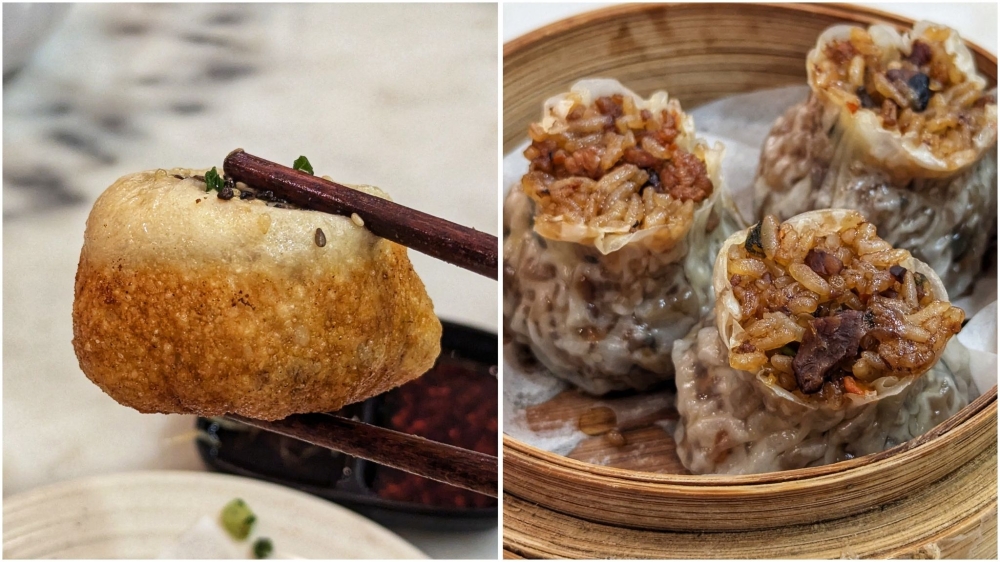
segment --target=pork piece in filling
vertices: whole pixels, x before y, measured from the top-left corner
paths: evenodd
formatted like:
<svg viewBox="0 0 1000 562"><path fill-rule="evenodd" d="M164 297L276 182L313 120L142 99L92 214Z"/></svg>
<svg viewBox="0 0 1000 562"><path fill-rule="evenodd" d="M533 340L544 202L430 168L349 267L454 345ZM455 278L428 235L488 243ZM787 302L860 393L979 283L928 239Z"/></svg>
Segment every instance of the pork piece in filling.
<svg viewBox="0 0 1000 562"><path fill-rule="evenodd" d="M830 41L825 47L822 58L811 71L816 86L841 100L852 114L862 108L877 113L884 129L899 132L905 136L912 135L936 155L943 158L962 151L975 149L975 137L990 123L985 106L996 103L995 95L984 93L982 81L972 80L956 65L955 56L947 52L946 43L952 33L948 28L931 26L912 42L908 53L895 46L878 46L868 31L861 28L853 28L848 39Z"/></svg>
<svg viewBox="0 0 1000 562"><path fill-rule="evenodd" d="M681 130L681 121L684 117L678 104L673 99L661 110L640 109L631 96L617 94L598 98L588 106L578 99L566 113L565 121L546 126L537 122L529 127L532 143L523 153L530 162L529 172L522 180L522 188L540 207L540 215L566 222L583 224L610 232L625 233L665 225L677 228L676 238L683 237L691 223L695 205L712 195L713 188L704 160L689 150L693 139L684 139Z"/></svg>
<svg viewBox="0 0 1000 562"><path fill-rule="evenodd" d="M742 333L738 333L729 358L731 367L762 374L783 389L805 395L819 394L820 399L835 399L844 393L863 394L874 390L870 383L885 376L906 377L920 375L933 365L951 336L960 330L965 314L947 301L947 295L937 294L927 276L915 269L916 262L906 250L895 249L877 236L875 227L853 212L850 220L828 228L797 227L769 215L749 230L745 243L729 246L726 257L730 284L740 309Z"/></svg>

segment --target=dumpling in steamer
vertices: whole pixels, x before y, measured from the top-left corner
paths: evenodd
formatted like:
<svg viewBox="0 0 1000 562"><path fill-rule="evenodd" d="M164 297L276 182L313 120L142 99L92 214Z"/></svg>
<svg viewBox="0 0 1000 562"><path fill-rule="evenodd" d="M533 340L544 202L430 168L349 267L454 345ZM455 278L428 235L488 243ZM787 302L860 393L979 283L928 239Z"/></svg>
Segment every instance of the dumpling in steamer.
<svg viewBox="0 0 1000 562"><path fill-rule="evenodd" d="M977 73L973 56L954 30L922 21L903 36L887 25L875 25L867 29L845 25L835 26L823 33L806 61L811 94L807 101L788 110L775 124L763 147L755 187L755 209L757 218L772 213L782 220L808 210L828 208L855 208L877 227L881 237L896 247L906 249L935 270L954 296L965 292L976 278L991 240L995 240L997 171L996 166L997 109L995 91L986 91L986 80Z"/></svg>
<svg viewBox="0 0 1000 562"><path fill-rule="evenodd" d="M538 360L554 374L595 395L623 389L644 389L673 375L669 349L711 305L711 258L725 236L737 228L728 197L723 192L720 173L721 145L711 148L695 138L693 120L663 91L645 101L614 80L587 80L574 85L570 92L547 100L541 121L530 126L531 145L523 153L530 162L529 171L507 196L504 208L504 317L507 333L517 343L529 346Z"/></svg>
<svg viewBox="0 0 1000 562"><path fill-rule="evenodd" d="M678 456L689 471L696 474L748 474L779 471L828 464L883 451L922 435L964 408L977 394L971 374L967 349L955 338L949 342L940 360L926 373L906 385L895 388L871 402L863 402L838 409L824 406L814 408L791 400L748 373L731 367L717 328L698 324L688 337L675 343L673 353L676 369L678 409L681 419L675 432Z"/></svg>
<svg viewBox="0 0 1000 562"><path fill-rule="evenodd" d="M859 213L847 209L806 212L781 224L772 216L728 239L719 253L713 277L717 300L715 312L673 347L680 420L675 436L681 462L693 473L755 473L826 464L883 450L926 432L968 403L971 380L966 349L950 338L960 330L965 314L948 302L948 295L934 271L904 250L892 248Z"/></svg>

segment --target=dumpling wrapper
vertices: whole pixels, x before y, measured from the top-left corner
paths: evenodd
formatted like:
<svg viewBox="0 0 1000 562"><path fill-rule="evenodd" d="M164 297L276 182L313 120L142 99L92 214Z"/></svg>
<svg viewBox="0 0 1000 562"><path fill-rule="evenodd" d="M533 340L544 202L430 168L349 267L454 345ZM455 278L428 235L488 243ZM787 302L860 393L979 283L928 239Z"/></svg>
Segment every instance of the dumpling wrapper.
<svg viewBox="0 0 1000 562"><path fill-rule="evenodd" d="M732 352L739 344L739 336L744 332L741 308L730 283L728 251L731 246L744 244L748 234L748 229L733 234L723 244L716 259L713 274L713 284L716 297L715 319L717 329L728 352ZM844 209L830 209L804 213L783 222L791 225L799 232L812 231L816 239L827 233L850 228L862 223L863 219L856 211ZM869 382L876 392L861 394L846 394L844 398L854 406L874 402L901 392L918 377L899 377L888 375ZM809 408L842 409L850 406L845 403L832 405L805 398L768 381L759 372L753 374L776 395L787 401ZM909 270L921 273L927 277L935 299L949 302L948 294L938 276L929 266L910 256L898 264Z"/></svg>
<svg viewBox="0 0 1000 562"><path fill-rule="evenodd" d="M159 169L124 176L107 189L96 202L88 220L77 274L73 312L74 346L83 372L116 401L145 413L185 413L211 416L232 413L260 419L280 419L294 413L333 411L396 387L428 371L440 352L441 325L403 247L376 236L344 217L306 210L273 207L260 200L222 200L192 176L205 170ZM377 187L358 187L369 194L386 197ZM326 245L318 246L316 229L323 229Z"/></svg>
<svg viewBox="0 0 1000 562"><path fill-rule="evenodd" d="M544 215L537 204L517 185L511 189L504 203L504 325L518 343L529 346L534 356L552 373L592 394L603 394L614 390L645 389L671 376L673 368L668 352L673 341L680 338L711 306L711 258L726 235L742 225L721 179L722 144L710 149L695 139L693 120L681 112L677 145L692 148L696 155L703 155L713 190L710 196L695 205L690 220L642 229L632 233L568 222L561 217ZM631 97L640 108L680 108L661 91L645 101L616 81L599 79L578 82L569 93L550 98L545 104L541 125L549 132L559 129L572 105L566 98L572 94L586 101L615 94ZM584 278L601 288L593 294L578 282ZM601 337L593 338L592 326L606 327Z"/></svg>
<svg viewBox="0 0 1000 562"><path fill-rule="evenodd" d="M845 141L855 145L855 154L867 156L869 162L896 176L937 178L948 177L978 162L988 150L995 146L997 139L997 104L987 104L985 108L991 124L983 129L975 136L973 149L944 156L937 155L928 147L918 142L914 133L904 135L897 131L884 128L879 120L877 111L861 108L851 112L841 91L817 87L814 69L821 59L825 58L823 47L835 40L848 40L854 25L838 25L829 28L821 34L807 58L808 79L810 87L828 109L836 113L838 122L844 129ZM913 42L924 36L933 23L921 20L909 33L901 34L893 27L883 24L873 25L867 29L878 47L909 53ZM968 81L984 88L987 82L978 73L973 56L956 31L950 30L944 49L954 57L955 64L966 76Z"/></svg>
<svg viewBox="0 0 1000 562"><path fill-rule="evenodd" d="M978 393L972 378L968 351L956 337L948 343L941 358L929 371L902 384L883 384L877 399L852 401L842 408L830 408L807 403L751 374L729 367L727 350L716 327L709 322L695 327L685 339L675 343L672 353L676 368L677 404L680 419L674 433L677 453L683 465L694 474L755 474L829 464L882 451L924 434L965 407Z"/></svg>
<svg viewBox="0 0 1000 562"><path fill-rule="evenodd" d="M544 130L551 133L565 129L566 116L576 102L574 98L578 97L586 107L590 105L598 98L618 94L632 98L637 108L656 113L667 110L681 116L678 125L679 134L673 144L692 153L705 163L709 177L714 187L712 195L696 206L694 220L690 222L679 220L670 224L630 232L627 226L623 228L604 227L568 222L558 216L552 217L540 214L535 217L534 230L547 239L591 245L603 254L607 255L630 244L642 245L658 251L669 251L690 232L703 231L709 211L722 199L729 199L723 187L721 165L725 147L720 142L711 148L697 139L693 117L682 111L679 103L664 91L656 91L647 101L614 79L588 79L574 83L569 92L551 97L545 101L541 123Z"/></svg>
<svg viewBox="0 0 1000 562"><path fill-rule="evenodd" d="M853 95L834 87L827 88L817 85L817 65L827 58L823 48L832 41L846 39L857 26L837 25L823 32L807 59L807 73L812 93L807 101L790 109L777 122L764 143L754 187L756 216L775 214L782 220L813 209L848 208L859 210L878 227L880 236L895 247L907 249L937 272L954 295L962 294L973 284L991 239L995 239L997 173L996 156L997 124L996 103L985 104L986 125L978 132L970 149L940 156L918 141L915 134L882 127L877 109L857 108L852 112ZM889 25L875 24L868 29L876 45L908 54L914 41L924 36L934 24L919 21L911 31L902 35ZM978 74L972 54L954 30L950 30L944 47L969 80L981 88L986 80Z"/></svg>
<svg viewBox="0 0 1000 562"><path fill-rule="evenodd" d="M882 451L925 433L967 405L977 393L970 367L970 353L958 338L951 338L925 370L910 376L884 375L868 383L869 391L862 394L845 393L835 400L823 400L820 395L782 389L773 378L731 367L730 354L738 347L744 328L741 308L730 282L728 248L745 243L750 229L735 233L723 243L715 264L713 282L717 300L714 315L707 315L683 340L675 343L672 353L677 389L677 407L680 419L674 435L679 459L694 474L749 474L823 465ZM817 238L862 224L863 218L854 210L835 209L803 213L784 222L793 226L800 236ZM934 299L948 301L944 286L931 268L910 256L898 264L926 276Z"/></svg>

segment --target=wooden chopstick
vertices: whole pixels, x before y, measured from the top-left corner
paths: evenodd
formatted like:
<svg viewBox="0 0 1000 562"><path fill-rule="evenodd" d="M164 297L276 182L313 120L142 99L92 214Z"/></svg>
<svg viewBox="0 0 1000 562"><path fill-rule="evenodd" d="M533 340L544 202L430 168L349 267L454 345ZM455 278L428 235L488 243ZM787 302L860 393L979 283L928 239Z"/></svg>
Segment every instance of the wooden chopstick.
<svg viewBox="0 0 1000 562"><path fill-rule="evenodd" d="M348 216L356 213L373 234L493 279L498 279L498 241L496 237L397 204L306 173L271 162L237 149L225 158L223 168L227 176L257 189L265 189L302 208ZM269 423L232 414L227 417L245 424L452 485L494 497L498 495L498 457L428 440L424 438L328 414L300 414Z"/></svg>
<svg viewBox="0 0 1000 562"><path fill-rule="evenodd" d="M421 476L493 497L498 496L498 462L497 457L436 442L420 437L329 414L299 414L274 422L262 421L231 414L227 418L261 429L283 435L318 446L338 451Z"/></svg>
<svg viewBox="0 0 1000 562"><path fill-rule="evenodd" d="M256 188L271 190L278 196L303 208L348 216L355 213L362 219L366 228L376 235L458 266L498 280L498 241L496 237L347 187L249 154L237 148L225 158L223 168L227 176Z"/></svg>

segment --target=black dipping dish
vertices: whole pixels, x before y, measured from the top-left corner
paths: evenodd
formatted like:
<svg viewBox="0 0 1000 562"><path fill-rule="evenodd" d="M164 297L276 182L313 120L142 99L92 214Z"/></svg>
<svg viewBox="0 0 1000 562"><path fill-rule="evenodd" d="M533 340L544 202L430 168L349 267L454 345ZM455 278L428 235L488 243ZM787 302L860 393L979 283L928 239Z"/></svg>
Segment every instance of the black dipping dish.
<svg viewBox="0 0 1000 562"><path fill-rule="evenodd" d="M212 470L278 483L333 501L384 524L436 530L468 531L494 528L498 520L497 499L423 478L364 460L227 420L198 417L196 426L200 433L197 445L203 461ZM498 339L496 334L443 320L442 352L431 371L417 379L381 395L344 408L336 414L450 444L497 456L498 430L498 394L496 372L498 360Z"/></svg>

